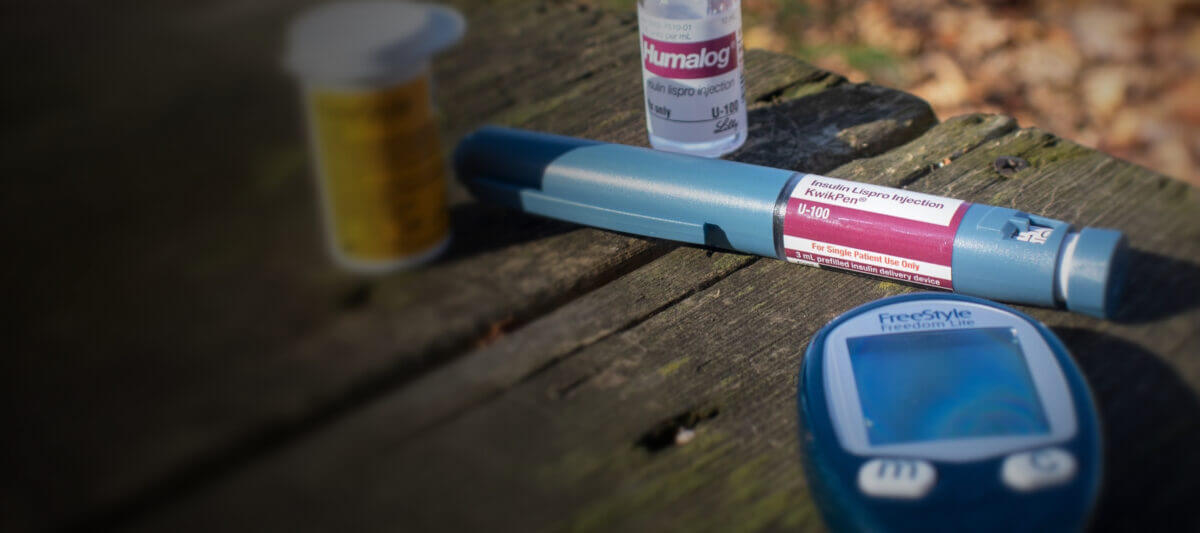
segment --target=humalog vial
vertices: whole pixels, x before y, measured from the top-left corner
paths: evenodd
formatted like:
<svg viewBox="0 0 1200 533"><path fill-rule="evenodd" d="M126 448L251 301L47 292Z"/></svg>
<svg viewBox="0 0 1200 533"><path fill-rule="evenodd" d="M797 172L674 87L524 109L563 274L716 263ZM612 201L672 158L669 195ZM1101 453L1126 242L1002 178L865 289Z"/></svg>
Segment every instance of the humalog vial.
<svg viewBox="0 0 1200 533"><path fill-rule="evenodd" d="M290 28L287 65L299 77L326 238L333 259L340 265L356 272L379 273L414 266L433 259L448 247L450 236L445 177L446 168L433 102L429 56L458 40L464 28L461 16L446 7L396 2L350 2L325 5L301 14Z"/></svg>
<svg viewBox="0 0 1200 533"><path fill-rule="evenodd" d="M656 149L708 157L717 157L737 149L746 141L747 121L740 4L740 0L639 0L638 11L645 106L650 145Z"/></svg>

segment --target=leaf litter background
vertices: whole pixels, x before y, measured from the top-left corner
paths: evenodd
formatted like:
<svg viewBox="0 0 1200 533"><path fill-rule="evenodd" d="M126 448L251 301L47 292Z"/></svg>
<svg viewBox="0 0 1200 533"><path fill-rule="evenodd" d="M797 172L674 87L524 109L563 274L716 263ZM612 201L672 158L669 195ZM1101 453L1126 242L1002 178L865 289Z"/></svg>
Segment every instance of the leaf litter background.
<svg viewBox="0 0 1200 533"><path fill-rule="evenodd" d="M976 3L942 0L857 1L813 0L802 2L779 0L743 0L745 46L790 53L861 82L866 80L907 90L927 100L941 118L977 111L1010 114L1024 125L1033 125L1200 186L1200 1L1167 0L1094 2L1080 1L997 1Z"/></svg>
<svg viewBox="0 0 1200 533"><path fill-rule="evenodd" d="M996 0L976 2L949 0L742 0L744 46L792 54L848 77L852 82L868 81L909 91L927 100L942 119L969 112L1001 113L1016 117L1022 126L1035 126L1200 186L1200 0L1146 0L1072 1ZM592 2L619 9L635 9L635 0L601 0Z"/></svg>

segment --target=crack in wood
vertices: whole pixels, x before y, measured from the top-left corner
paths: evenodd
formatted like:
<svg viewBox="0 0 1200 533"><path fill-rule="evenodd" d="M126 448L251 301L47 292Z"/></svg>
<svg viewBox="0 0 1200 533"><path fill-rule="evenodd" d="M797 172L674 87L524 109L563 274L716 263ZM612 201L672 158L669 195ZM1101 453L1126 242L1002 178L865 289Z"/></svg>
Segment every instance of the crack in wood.
<svg viewBox="0 0 1200 533"><path fill-rule="evenodd" d="M637 327L643 323L670 309L679 303L696 294L703 292L719 282L757 262L759 258L754 257L723 275L716 276L670 300L646 314L630 321L614 331L585 343L580 344L571 351L561 356L549 360L544 364L523 377L514 387L533 379L552 368L561 362L598 343ZM603 373L605 369L601 369L578 378L555 390L553 396L557 399L567 399L579 388Z"/></svg>
<svg viewBox="0 0 1200 533"><path fill-rule="evenodd" d="M1008 134L1018 128L1016 121L1011 121L1001 127L989 132L983 137L963 148L955 150L940 160L925 166L901 178L892 185L897 188L905 188L938 169L942 168L988 142ZM977 115L968 121L973 124L981 124L983 115Z"/></svg>
<svg viewBox="0 0 1200 533"><path fill-rule="evenodd" d="M672 447L686 444L694 438L696 428L701 424L718 416L720 412L719 406L712 405L690 409L660 422L644 433L634 442L634 446L642 449L652 455L662 452Z"/></svg>

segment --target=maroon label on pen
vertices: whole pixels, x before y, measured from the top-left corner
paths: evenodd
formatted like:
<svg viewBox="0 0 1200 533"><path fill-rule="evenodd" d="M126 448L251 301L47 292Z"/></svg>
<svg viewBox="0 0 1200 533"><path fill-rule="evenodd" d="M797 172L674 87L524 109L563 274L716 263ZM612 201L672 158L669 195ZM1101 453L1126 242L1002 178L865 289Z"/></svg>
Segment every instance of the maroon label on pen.
<svg viewBox="0 0 1200 533"><path fill-rule="evenodd" d="M958 227L970 204L959 200L873 185L864 184L809 174L803 177L791 192L784 221L783 237L786 260L859 272L949 290L953 288L952 265L953 243Z"/></svg>

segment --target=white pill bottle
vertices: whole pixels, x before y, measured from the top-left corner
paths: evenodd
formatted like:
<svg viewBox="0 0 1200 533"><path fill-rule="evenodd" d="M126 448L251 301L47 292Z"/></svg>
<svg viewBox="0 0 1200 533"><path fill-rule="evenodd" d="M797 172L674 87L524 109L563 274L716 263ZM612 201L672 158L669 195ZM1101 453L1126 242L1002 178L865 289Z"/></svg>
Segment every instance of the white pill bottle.
<svg viewBox="0 0 1200 533"><path fill-rule="evenodd" d="M464 31L464 19L453 9L428 4L369 0L322 4L304 11L290 26L285 64L300 79L327 240L335 263L358 273L384 273L425 264L446 249L451 239L445 188L445 164L434 106L431 69L433 55L457 41Z"/></svg>
<svg viewBox="0 0 1200 533"><path fill-rule="evenodd" d="M717 157L735 150L745 142L747 129L741 22L740 0L638 0L638 11L645 106L650 144L656 149L708 157Z"/></svg>

